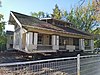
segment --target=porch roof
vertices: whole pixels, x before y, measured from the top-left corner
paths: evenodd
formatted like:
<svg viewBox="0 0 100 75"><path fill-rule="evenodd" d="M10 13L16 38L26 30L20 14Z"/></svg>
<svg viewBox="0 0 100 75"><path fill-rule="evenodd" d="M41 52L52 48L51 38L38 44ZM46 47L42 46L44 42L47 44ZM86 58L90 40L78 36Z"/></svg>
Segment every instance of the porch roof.
<svg viewBox="0 0 100 75"><path fill-rule="evenodd" d="M13 14L18 20L22 25L24 27L27 29L28 25L29 27L32 26L30 27L35 27L39 29L39 28L42 29L47 30L45 29L58 32L62 32L72 34L78 35L89 36L93 36L91 34L83 32L84 31L80 31L76 29L69 27L64 27L50 24L40 20L37 18L30 16L19 13L11 11ZM11 22L11 20L8 21Z"/></svg>

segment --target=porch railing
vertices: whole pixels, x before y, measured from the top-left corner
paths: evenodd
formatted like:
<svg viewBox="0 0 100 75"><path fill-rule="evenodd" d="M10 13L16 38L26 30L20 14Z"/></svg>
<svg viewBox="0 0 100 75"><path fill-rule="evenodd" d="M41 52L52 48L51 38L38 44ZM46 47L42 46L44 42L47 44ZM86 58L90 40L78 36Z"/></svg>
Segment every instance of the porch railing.
<svg viewBox="0 0 100 75"><path fill-rule="evenodd" d="M70 50L68 51L73 50L71 51L75 50L75 46L73 45L60 45L59 48L59 50Z"/></svg>
<svg viewBox="0 0 100 75"><path fill-rule="evenodd" d="M39 50L52 50L52 45L38 45L37 48Z"/></svg>
<svg viewBox="0 0 100 75"><path fill-rule="evenodd" d="M89 46L85 46L86 51L87 49L91 49L91 47Z"/></svg>
<svg viewBox="0 0 100 75"><path fill-rule="evenodd" d="M60 45L59 48L59 50L66 50L66 46L62 45Z"/></svg>

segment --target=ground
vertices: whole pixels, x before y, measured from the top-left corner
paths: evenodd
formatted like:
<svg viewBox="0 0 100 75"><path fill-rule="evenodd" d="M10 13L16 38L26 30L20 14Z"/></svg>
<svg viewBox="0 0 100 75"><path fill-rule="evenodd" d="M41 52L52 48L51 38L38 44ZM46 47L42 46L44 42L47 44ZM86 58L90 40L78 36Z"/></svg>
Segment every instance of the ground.
<svg viewBox="0 0 100 75"><path fill-rule="evenodd" d="M77 56L78 52L58 52L56 55L55 53L51 55L47 56L43 56L42 54L29 54L18 51L14 50L10 50L6 51L0 52L0 63L5 63L18 62L30 61L34 60L47 59L55 58L68 57L72 57ZM90 53L82 52L80 53L82 57L84 55L90 55L94 53Z"/></svg>

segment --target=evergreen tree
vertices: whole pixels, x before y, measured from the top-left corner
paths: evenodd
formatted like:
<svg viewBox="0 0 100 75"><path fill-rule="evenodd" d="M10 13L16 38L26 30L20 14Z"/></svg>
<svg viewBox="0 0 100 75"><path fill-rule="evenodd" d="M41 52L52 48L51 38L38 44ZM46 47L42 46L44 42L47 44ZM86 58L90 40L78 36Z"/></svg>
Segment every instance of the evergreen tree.
<svg viewBox="0 0 100 75"><path fill-rule="evenodd" d="M31 13L32 16L38 18L44 18L45 17L45 13L42 11L37 12Z"/></svg>
<svg viewBox="0 0 100 75"><path fill-rule="evenodd" d="M52 17L56 19L61 19L62 17L62 13L57 4L56 3L54 10L53 8L53 12Z"/></svg>
<svg viewBox="0 0 100 75"><path fill-rule="evenodd" d="M74 23L74 27L78 27L76 28L80 29L84 31L91 32L94 27L98 26L98 22L97 24L94 8L95 9L93 6L93 4L92 6L89 2L87 6L76 7L78 8L74 9L71 9L70 14L69 12L66 16L66 20L72 23L73 25Z"/></svg>

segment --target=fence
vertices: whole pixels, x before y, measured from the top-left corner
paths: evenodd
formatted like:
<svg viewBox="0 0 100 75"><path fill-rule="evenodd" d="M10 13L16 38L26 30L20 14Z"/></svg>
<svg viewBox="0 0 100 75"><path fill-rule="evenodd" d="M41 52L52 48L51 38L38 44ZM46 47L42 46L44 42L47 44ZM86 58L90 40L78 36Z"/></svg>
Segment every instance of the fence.
<svg viewBox="0 0 100 75"><path fill-rule="evenodd" d="M52 59L44 60L32 61L24 62L10 63L0 64L0 75L100 75L100 57L99 55L95 55L83 56L79 57L81 56L79 55L76 57L72 57L60 58Z"/></svg>
<svg viewBox="0 0 100 75"><path fill-rule="evenodd" d="M80 63L80 74L83 75L100 75L100 55L92 55L90 56L81 56Z"/></svg>

